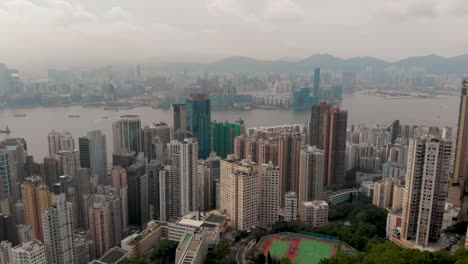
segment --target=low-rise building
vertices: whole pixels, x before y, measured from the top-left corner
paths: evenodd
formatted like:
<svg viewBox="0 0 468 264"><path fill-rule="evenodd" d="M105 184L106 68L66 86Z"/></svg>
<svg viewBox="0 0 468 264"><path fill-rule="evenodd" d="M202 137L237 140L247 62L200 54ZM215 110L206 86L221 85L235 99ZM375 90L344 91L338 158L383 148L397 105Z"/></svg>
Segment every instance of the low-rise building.
<svg viewBox="0 0 468 264"><path fill-rule="evenodd" d="M300 218L302 222L314 227L321 226L328 224L328 203L324 201L320 200L316 200L312 201L306 201L302 202L300 209Z"/></svg>
<svg viewBox="0 0 468 264"><path fill-rule="evenodd" d="M358 190L355 188L348 188L350 189L346 189L335 191L335 192L328 190L324 192L324 197L326 201L330 204L335 205L343 203L350 202L357 200L358 196Z"/></svg>
<svg viewBox="0 0 468 264"><path fill-rule="evenodd" d="M127 252L128 258L133 258L147 255L151 252L153 247L160 241L163 234L163 226L155 221L151 221L147 224L147 228L142 231L143 232L133 234L127 237L121 241L121 248Z"/></svg>
<svg viewBox="0 0 468 264"><path fill-rule="evenodd" d="M175 264L200 264L204 263L206 257L208 252L208 243L207 239L203 230L198 229L194 232L185 234L180 241L176 251L176 257Z"/></svg>

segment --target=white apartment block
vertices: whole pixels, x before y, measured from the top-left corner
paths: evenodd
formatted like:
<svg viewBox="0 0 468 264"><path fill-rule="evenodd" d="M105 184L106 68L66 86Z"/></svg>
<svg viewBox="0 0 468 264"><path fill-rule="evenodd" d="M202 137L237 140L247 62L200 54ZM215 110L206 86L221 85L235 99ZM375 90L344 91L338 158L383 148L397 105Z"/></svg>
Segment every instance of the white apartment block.
<svg viewBox="0 0 468 264"><path fill-rule="evenodd" d="M316 200L314 201L305 201L301 203L300 214L300 218L302 222L314 227L321 226L328 224L328 211L329 207L327 202L320 200Z"/></svg>
<svg viewBox="0 0 468 264"><path fill-rule="evenodd" d="M259 167L259 173L261 182L260 199L260 207L259 212L260 224L267 227L271 226L278 220L279 216L279 168L275 166L270 162L270 164L264 164Z"/></svg>
<svg viewBox="0 0 468 264"><path fill-rule="evenodd" d="M15 247L11 249L11 264L47 264L46 258L44 245L38 240L32 240L22 244Z"/></svg>
<svg viewBox="0 0 468 264"><path fill-rule="evenodd" d="M284 219L285 221L289 221L296 220L297 218L297 194L294 192L287 192L285 196L285 212Z"/></svg>

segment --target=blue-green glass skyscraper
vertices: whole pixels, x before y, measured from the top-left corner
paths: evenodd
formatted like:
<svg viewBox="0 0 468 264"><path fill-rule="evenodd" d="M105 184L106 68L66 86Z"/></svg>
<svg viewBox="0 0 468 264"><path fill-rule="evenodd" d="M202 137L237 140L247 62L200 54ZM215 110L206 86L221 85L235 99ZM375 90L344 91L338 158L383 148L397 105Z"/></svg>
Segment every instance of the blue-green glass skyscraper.
<svg viewBox="0 0 468 264"><path fill-rule="evenodd" d="M199 159L207 159L211 151L211 117L210 100L208 94L191 94L189 98L186 99L186 110L187 126L188 134L193 137L197 138L198 144Z"/></svg>

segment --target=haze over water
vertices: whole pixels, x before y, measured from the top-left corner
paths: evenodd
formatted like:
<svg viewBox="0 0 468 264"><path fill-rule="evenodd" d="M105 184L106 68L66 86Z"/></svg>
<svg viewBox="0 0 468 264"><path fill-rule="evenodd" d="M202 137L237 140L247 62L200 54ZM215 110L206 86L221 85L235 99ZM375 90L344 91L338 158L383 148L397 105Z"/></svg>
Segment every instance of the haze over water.
<svg viewBox="0 0 468 264"><path fill-rule="evenodd" d="M75 107L57 108L7 109L0 110L0 128L4 129L8 125L11 131L10 137L24 137L28 145L28 154L33 155L36 161L40 161L48 154L47 135L52 129L59 131L66 130L73 134L77 148L77 138L83 136L88 132L94 130L102 130L106 137L108 159L111 159L112 149L112 123L117 120L123 115L135 114L140 116L143 125L163 121L170 124L170 110L154 109L147 107L140 107L129 110L111 111L101 108L84 108L76 105ZM361 123L369 125L389 123L398 118L402 124L419 125L456 126L459 106L459 96L446 96L442 99L388 99L355 93L344 97L341 108L348 111L348 125ZM304 124L310 117L309 112L305 111L300 112L288 109L262 110L243 111L239 110L212 111L212 120L222 121L226 120L233 121L240 117L245 121L247 127L270 126L284 124ZM15 114L27 114L24 118L12 116ZM68 115L80 115L80 118L69 118ZM0 134L0 139L7 138L6 134Z"/></svg>

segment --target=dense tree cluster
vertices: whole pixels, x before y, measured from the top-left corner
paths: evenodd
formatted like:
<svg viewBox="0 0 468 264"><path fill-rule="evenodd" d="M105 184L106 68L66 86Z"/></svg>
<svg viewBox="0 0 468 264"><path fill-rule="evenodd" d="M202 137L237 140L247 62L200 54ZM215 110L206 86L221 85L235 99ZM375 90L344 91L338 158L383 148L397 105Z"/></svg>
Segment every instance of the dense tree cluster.
<svg viewBox="0 0 468 264"><path fill-rule="evenodd" d="M229 262L229 255L230 249L229 242L224 240L219 242L207 256L207 257L205 261L206 264L228 264Z"/></svg>
<svg viewBox="0 0 468 264"><path fill-rule="evenodd" d="M468 252L462 248L458 250L453 254L448 253L447 251L431 252L414 249L406 249L402 248L390 241L386 241L386 242L375 245L367 252L355 255L339 254L336 258L323 260L322 259L321 264L468 264Z"/></svg>
<svg viewBox="0 0 468 264"><path fill-rule="evenodd" d="M385 231L387 212L383 209L367 204L363 204L359 205L354 205L352 210L346 214L346 218L339 222L320 227L313 228L304 224L298 220L288 222L284 221L279 221L274 224L272 228L272 233L285 232L297 232L306 231L329 235L336 236L349 245L360 251L365 250L368 245L368 243L373 244L385 238ZM349 224L343 224L343 222L347 222Z"/></svg>

